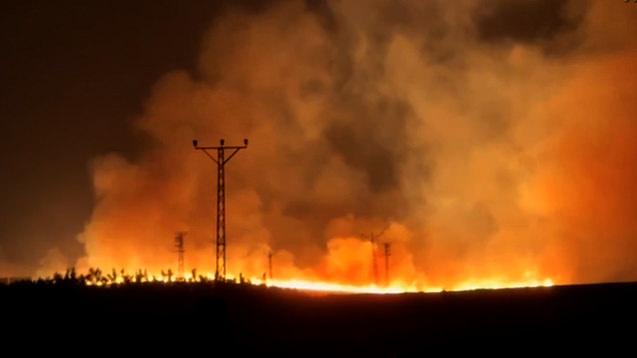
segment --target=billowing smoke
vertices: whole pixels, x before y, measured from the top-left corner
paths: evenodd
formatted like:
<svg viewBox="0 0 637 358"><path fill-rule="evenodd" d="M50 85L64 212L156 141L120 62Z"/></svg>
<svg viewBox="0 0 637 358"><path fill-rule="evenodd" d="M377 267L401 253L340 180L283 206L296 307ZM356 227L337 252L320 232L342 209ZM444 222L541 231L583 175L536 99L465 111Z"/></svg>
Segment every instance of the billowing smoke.
<svg viewBox="0 0 637 358"><path fill-rule="evenodd" d="M203 42L198 73L171 72L157 82L136 125L152 139L144 155L131 161L115 154L94 159L93 178L98 205L80 238L88 253L77 266L158 270L177 266L171 239L177 231L186 231L186 267L212 272L216 173L214 163L190 146L193 138L216 146L220 137L234 145L249 137L250 146L227 165L228 215L228 271L258 277L267 271L267 253L273 251L274 275L280 278L307 278L359 284L369 283L372 277L371 244L359 234L385 230L378 242L391 242L391 281L422 287L456 287L473 282L518 282L549 278L558 283L637 279L637 124L637 82L631 72L637 64L635 13L637 9L618 1L372 1L310 2L286 1L255 7L234 6L216 18Z"/></svg>

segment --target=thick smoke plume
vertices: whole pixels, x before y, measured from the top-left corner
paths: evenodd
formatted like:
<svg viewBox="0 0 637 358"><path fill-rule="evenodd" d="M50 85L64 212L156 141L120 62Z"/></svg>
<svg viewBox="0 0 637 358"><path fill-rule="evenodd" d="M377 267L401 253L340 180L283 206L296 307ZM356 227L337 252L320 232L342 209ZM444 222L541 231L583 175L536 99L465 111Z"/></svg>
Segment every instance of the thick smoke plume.
<svg viewBox="0 0 637 358"><path fill-rule="evenodd" d="M280 2L255 7L235 6L216 18L202 44L198 73L178 71L166 74L156 84L136 125L153 140L144 155L131 161L115 154L95 159L92 170L97 204L81 238L88 254L77 265L157 271L177 265L171 242L176 231L187 230L186 267L213 272L215 173L213 163L191 147L192 138L215 145L220 137L232 144L250 138L250 146L227 165L229 270L236 275L260 277L267 269L267 253L272 250L275 277L317 279L364 285L372 281L371 244L359 235L387 229L378 241L392 243L391 282L426 288L550 279L557 283L637 279L637 123L637 81L631 72L637 64L636 9L619 1L380 1Z"/></svg>

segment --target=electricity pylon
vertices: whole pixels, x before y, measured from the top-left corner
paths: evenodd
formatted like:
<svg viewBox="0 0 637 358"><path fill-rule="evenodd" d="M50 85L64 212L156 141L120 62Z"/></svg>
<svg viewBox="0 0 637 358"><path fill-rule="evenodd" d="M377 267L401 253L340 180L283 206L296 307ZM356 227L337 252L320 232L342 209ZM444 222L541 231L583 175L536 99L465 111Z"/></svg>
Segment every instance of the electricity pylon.
<svg viewBox="0 0 637 358"><path fill-rule="evenodd" d="M269 251L268 256L269 275L269 279L272 280L273 276L272 267L272 259L273 255L272 251Z"/></svg>
<svg viewBox="0 0 637 358"><path fill-rule="evenodd" d="M387 243L389 242L383 244L384 248L385 264L385 285L389 287L389 258L391 255L391 243Z"/></svg>
<svg viewBox="0 0 637 358"><path fill-rule="evenodd" d="M177 232L175 238L175 243L176 251L178 255L178 269L177 274L178 274L177 278L183 278L184 276L184 257L185 249L184 244L185 232Z"/></svg>
<svg viewBox="0 0 637 358"><path fill-rule="evenodd" d="M225 146L224 139L220 139L220 146L199 146L196 138L192 143L195 150L201 150L213 161L217 164L217 199L216 222L216 247L215 280L221 280L225 279L226 273L226 232L225 177L225 165L239 150L247 148L248 143L248 139L244 139L244 146ZM217 159L209 153L213 150L217 150ZM232 153L226 158L224 152L231 149Z"/></svg>
<svg viewBox="0 0 637 358"><path fill-rule="evenodd" d="M371 245L371 250L372 264L374 284L379 285L379 280L377 252L377 244L376 240L382 236L389 226L388 226L378 233L373 233L372 231L369 235L363 234L360 235L364 238L369 238Z"/></svg>

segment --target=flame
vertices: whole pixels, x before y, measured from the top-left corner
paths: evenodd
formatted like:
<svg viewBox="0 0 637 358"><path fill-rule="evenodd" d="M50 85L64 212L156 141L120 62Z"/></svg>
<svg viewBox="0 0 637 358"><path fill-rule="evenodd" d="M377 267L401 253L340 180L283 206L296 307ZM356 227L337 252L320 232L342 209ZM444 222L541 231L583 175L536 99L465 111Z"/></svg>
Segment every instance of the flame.
<svg viewBox="0 0 637 358"><path fill-rule="evenodd" d="M399 285L392 285L387 287L383 287L371 284L361 286L338 283L330 282L305 280L301 279L281 280L269 280L263 281L259 279L252 279L251 282L258 284L264 284L269 287L274 287L292 289L307 291L332 292L338 293L377 294L394 294L412 292L422 292L413 286ZM434 290L429 292L438 292L438 290Z"/></svg>
<svg viewBox="0 0 637 358"><path fill-rule="evenodd" d="M543 280L534 280L515 282L509 282L494 280L487 280L463 283L450 289L435 287L429 287L419 288L415 286L395 284L386 287L374 285L365 285L361 286L329 282L304 280L300 279L282 280L268 280L265 282L256 278L250 281L256 284L264 284L269 287L274 287L310 291L341 293L368 294L382 294L421 293L436 293L446 291L465 291L485 289L499 289L533 287L552 287L554 284L552 279L548 278Z"/></svg>
<svg viewBox="0 0 637 358"><path fill-rule="evenodd" d="M386 286L380 286L375 284L357 285L317 280L299 279L263 279L252 277L243 281L250 285L271 287L311 292L337 293L350 294L391 294L414 293L432 293L465 291L491 289L550 287L555 286L552 278L538 279L530 279L522 281L509 281L498 279L483 279L463 282L450 288L427 286L422 287L417 285L394 282ZM149 275L149 278L142 279L139 283L161 283L168 284L172 282L194 283L200 280L188 273L183 276L170 281L167 276L155 275ZM101 282L86 281L87 286L102 286L121 285L125 284L124 277L118 276L115 281ZM202 273L201 276L212 282L214 278L213 273ZM231 273L226 276L226 280L236 282L239 278Z"/></svg>
<svg viewBox="0 0 637 358"><path fill-rule="evenodd" d="M462 283L454 288L454 291L463 291L483 289L498 289L513 288L536 287L550 287L554 286L553 279L547 278L543 280L532 280L516 282L504 282L496 280L490 280L470 281Z"/></svg>

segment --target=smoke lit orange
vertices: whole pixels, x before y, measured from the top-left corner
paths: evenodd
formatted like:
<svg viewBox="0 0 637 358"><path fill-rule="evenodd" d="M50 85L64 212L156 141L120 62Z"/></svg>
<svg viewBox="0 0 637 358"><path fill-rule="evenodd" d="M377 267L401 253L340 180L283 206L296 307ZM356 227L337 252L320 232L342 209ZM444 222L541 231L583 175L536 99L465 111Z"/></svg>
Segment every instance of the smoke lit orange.
<svg viewBox="0 0 637 358"><path fill-rule="evenodd" d="M416 1L400 4L411 18L397 24L384 17L381 4L329 3L330 22L305 7L302 2L277 3L256 14L238 8L217 19L203 42L197 76L184 71L169 72L157 82L136 125L154 142L134 161L113 153L95 160L92 167L96 206L80 237L87 255L76 262L49 259L41 274L74 266L83 271L89 267L160 270L177 267L172 243L174 232L186 231L184 268L214 272L216 169L192 150L191 138L214 143L221 137L234 144L249 136L250 148L227 167L227 271L268 285L353 292L396 292L532 286L637 279L637 228L635 186L637 175L636 81L628 74L637 64L637 43L626 29L636 29L634 18L622 2L558 6L559 20L569 24L538 33L512 31L505 35L489 32L501 25L498 15L514 5L484 4L489 11L477 11L471 1L450 5ZM361 236L388 228L375 245ZM272 253L273 279L264 281L268 275L268 255ZM386 260L380 247L391 247ZM432 26L437 31L422 31L422 26Z"/></svg>

